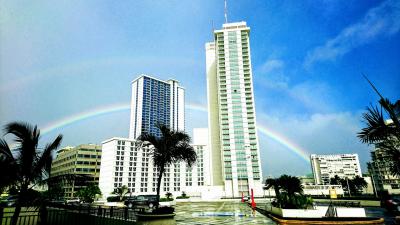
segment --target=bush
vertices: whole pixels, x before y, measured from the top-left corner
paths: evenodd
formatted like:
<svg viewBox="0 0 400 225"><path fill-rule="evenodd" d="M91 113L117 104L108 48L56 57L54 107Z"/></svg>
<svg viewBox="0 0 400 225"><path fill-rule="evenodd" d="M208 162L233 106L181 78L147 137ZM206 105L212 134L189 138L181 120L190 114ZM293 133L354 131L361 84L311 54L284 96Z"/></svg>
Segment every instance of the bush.
<svg viewBox="0 0 400 225"><path fill-rule="evenodd" d="M310 196L300 195L302 194L289 195L286 193L280 193L280 194L277 199L277 201L272 203L273 206L288 209L308 209L313 208L313 200Z"/></svg>
<svg viewBox="0 0 400 225"><path fill-rule="evenodd" d="M190 196L186 196L188 195L183 191L181 195L182 196L175 197L178 199L188 199L189 197Z"/></svg>
<svg viewBox="0 0 400 225"><path fill-rule="evenodd" d="M175 199L173 198L160 198L160 202L167 202L172 201Z"/></svg>
<svg viewBox="0 0 400 225"><path fill-rule="evenodd" d="M191 197L188 196L180 196L176 197L176 199L187 199Z"/></svg>
<svg viewBox="0 0 400 225"><path fill-rule="evenodd" d="M120 200L119 196L111 196L107 197L107 202L119 202Z"/></svg>
<svg viewBox="0 0 400 225"><path fill-rule="evenodd" d="M174 208L172 207L161 207L154 209L152 212L152 213L157 214L170 214L174 213Z"/></svg>

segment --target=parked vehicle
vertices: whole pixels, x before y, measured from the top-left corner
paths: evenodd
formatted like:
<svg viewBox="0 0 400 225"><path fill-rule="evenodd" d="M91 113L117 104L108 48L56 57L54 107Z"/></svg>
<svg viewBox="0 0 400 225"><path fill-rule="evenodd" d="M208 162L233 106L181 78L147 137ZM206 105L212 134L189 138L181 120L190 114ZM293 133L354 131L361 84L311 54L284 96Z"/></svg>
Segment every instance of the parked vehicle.
<svg viewBox="0 0 400 225"><path fill-rule="evenodd" d="M140 195L136 196L128 197L127 198L124 203L128 208L142 208L147 207L152 208L157 205L157 195Z"/></svg>
<svg viewBox="0 0 400 225"><path fill-rule="evenodd" d="M393 197L391 198L390 198L386 200L384 200L382 205L387 209L387 210L400 212L400 197Z"/></svg>

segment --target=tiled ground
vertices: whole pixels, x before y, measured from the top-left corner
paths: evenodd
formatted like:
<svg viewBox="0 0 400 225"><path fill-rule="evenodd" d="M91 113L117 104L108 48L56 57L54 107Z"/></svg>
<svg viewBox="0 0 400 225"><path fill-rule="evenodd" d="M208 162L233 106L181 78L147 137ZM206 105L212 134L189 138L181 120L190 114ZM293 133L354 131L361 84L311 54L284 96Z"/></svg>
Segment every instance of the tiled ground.
<svg viewBox="0 0 400 225"><path fill-rule="evenodd" d="M227 202L204 202L200 203L178 203L175 210L176 212L175 221L176 219L176 224L186 224L184 225L201 224L276 224L275 222L257 212L253 213L250 207L245 204L241 203Z"/></svg>

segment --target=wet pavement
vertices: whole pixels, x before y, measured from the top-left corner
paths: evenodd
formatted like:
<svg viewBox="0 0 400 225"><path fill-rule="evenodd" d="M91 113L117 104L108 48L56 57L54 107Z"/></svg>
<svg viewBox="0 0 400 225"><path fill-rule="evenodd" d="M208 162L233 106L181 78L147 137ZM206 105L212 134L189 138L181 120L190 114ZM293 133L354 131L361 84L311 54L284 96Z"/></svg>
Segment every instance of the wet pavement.
<svg viewBox="0 0 400 225"><path fill-rule="evenodd" d="M174 219L142 222L137 223L143 225L156 225L160 224L171 225L192 225L215 224L277 224L265 216L257 212L253 212L251 208L246 203L234 202L188 202L186 203L177 203L175 210L176 215Z"/></svg>
<svg viewBox="0 0 400 225"><path fill-rule="evenodd" d="M365 208L367 216L368 217L377 217L384 218L385 222L385 225L392 225L396 224L395 219L396 214L392 212L385 210L387 209L376 207L367 207Z"/></svg>
<svg viewBox="0 0 400 225"><path fill-rule="evenodd" d="M257 212L253 212L250 207L243 203L225 201L227 202L197 202L177 203L175 210L176 215L174 219L140 222L137 224L146 225L157 225L161 224L166 225L190 225L197 224L195 225L210 224L278 224L267 217ZM382 208L376 207L366 207L366 213L368 217L383 217L387 225L395 224L394 220L395 214L392 213Z"/></svg>
<svg viewBox="0 0 400 225"><path fill-rule="evenodd" d="M181 203L177 204L176 209L176 217L175 215L176 224L276 224L275 222L263 215L257 212L253 212L251 208L244 203L236 202L202 202L200 203Z"/></svg>

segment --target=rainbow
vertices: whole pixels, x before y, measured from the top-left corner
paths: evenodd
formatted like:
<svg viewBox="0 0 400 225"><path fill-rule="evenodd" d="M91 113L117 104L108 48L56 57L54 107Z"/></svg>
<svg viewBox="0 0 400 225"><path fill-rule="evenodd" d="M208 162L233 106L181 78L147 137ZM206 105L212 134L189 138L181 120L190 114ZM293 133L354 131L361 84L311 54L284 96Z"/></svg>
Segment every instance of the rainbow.
<svg viewBox="0 0 400 225"><path fill-rule="evenodd" d="M130 103L120 103L99 107L94 109L71 115L49 123L49 124L44 125L42 129L41 128L42 136L56 130L85 120L104 115L114 113L126 111L130 110ZM263 125L258 124L257 127L258 131L267 136L271 138L284 146L292 152L301 157L304 161L309 162L309 154L304 150L288 139L284 136L270 129ZM200 104L190 103L186 105L186 109L199 111L203 112L207 112L207 107Z"/></svg>
<svg viewBox="0 0 400 225"><path fill-rule="evenodd" d="M130 111L130 103L119 103L115 104L103 106L90 110L68 116L52 122L43 126L41 130L42 136L56 130L84 120L100 116L107 114L125 111ZM200 104L190 103L186 105L186 109L195 110L205 112L207 112L207 108Z"/></svg>
<svg viewBox="0 0 400 225"><path fill-rule="evenodd" d="M307 162L309 162L309 153L294 143L291 142L291 141L281 134L278 133L270 129L263 125L260 125L258 122L257 126L257 130L263 134L269 137L278 142L286 147L291 151L302 158L304 160Z"/></svg>

